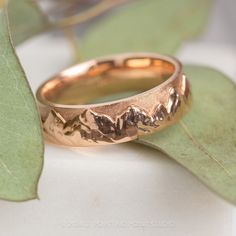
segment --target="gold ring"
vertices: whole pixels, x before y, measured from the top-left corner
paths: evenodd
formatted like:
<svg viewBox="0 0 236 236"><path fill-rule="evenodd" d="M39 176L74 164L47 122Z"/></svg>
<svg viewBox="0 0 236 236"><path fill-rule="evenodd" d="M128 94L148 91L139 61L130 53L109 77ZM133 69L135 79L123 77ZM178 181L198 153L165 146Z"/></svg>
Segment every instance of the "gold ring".
<svg viewBox="0 0 236 236"><path fill-rule="evenodd" d="M61 72L40 86L36 95L41 116L44 133L47 140L56 144L75 147L119 143L125 142L136 139L143 135L152 133L170 125L178 121L186 112L189 108L191 103L191 98L190 85L182 71L182 65L177 59L167 56L160 55L152 53L130 53L111 56L88 61L74 66ZM97 103L91 104L91 101L99 97L131 90L140 92L139 93L128 97L107 102Z"/></svg>

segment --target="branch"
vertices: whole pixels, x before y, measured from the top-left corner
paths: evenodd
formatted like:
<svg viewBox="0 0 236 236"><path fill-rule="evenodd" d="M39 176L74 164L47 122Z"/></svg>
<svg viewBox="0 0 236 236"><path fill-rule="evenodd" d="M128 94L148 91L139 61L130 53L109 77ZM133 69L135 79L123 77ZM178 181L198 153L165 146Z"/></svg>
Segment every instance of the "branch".
<svg viewBox="0 0 236 236"><path fill-rule="evenodd" d="M83 23L92 19L98 16L114 7L122 4L123 3L127 2L129 0L118 0L114 1L110 0L103 0L103 1L97 4L93 7L87 10L80 14L65 18L56 22L55 24L56 28L64 28L69 27Z"/></svg>

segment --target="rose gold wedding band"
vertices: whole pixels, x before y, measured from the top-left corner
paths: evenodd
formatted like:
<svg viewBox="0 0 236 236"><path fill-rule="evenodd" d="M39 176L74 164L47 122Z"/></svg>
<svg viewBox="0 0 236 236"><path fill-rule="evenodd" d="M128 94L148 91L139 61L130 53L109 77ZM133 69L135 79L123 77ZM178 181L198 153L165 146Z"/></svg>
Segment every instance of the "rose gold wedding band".
<svg viewBox="0 0 236 236"><path fill-rule="evenodd" d="M44 133L47 140L56 144L75 147L119 143L125 142L136 139L143 135L152 133L170 125L178 121L186 112L189 108L191 103L190 85L182 71L182 66L180 62L174 58L152 53L131 53L111 56L88 61L74 66L61 72L40 86L37 92L37 98L41 116ZM117 94L125 91L139 91L139 93L125 98L112 101L92 104L88 103L99 97L112 94Z"/></svg>

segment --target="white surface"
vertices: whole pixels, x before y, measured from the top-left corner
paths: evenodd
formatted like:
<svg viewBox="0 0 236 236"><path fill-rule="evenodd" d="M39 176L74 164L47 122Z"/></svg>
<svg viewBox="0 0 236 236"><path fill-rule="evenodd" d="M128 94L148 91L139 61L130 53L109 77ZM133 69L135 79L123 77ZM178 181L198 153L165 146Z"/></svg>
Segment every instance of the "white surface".
<svg viewBox="0 0 236 236"><path fill-rule="evenodd" d="M123 144L96 148L65 149L46 145L45 164L39 187L40 201L36 200L24 203L0 202L0 225L1 233L5 236L32 235L36 236L47 235L54 235L58 236L67 235L96 235L145 235L150 236L154 235L195 236L231 236L235 230L235 208L212 193L186 170L172 160L152 149L134 144ZM20 47L18 52L30 82L34 90L43 81L49 76L69 65L71 56L69 46L62 40L47 36L41 36ZM236 54L233 48L223 48L218 45L199 45L193 45L189 44L180 50L179 57L186 62L204 63L219 68L226 73L235 78L236 74L232 62L236 62Z"/></svg>
<svg viewBox="0 0 236 236"><path fill-rule="evenodd" d="M178 58L185 64L195 64L208 66L216 69L219 70L224 73L236 82L236 46L230 45L231 46L225 45L200 42L195 42L193 43L186 43L184 47L180 50L178 54Z"/></svg>

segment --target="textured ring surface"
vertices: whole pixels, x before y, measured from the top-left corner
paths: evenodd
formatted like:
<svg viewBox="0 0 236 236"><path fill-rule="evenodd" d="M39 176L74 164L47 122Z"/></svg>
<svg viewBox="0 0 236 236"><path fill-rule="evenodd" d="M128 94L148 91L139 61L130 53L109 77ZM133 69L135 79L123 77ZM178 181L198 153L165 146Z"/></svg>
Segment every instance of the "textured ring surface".
<svg viewBox="0 0 236 236"><path fill-rule="evenodd" d="M174 58L151 53L130 53L111 56L88 61L74 66L64 71L47 81L39 87L36 95L41 116L44 133L47 140L56 144L75 147L118 143L125 142L136 139L140 136L157 131L178 121L186 112L190 108L191 100L190 86L182 70L182 66L180 62ZM96 104L86 104L91 100L103 95L111 94L131 89L142 91L135 95L114 101Z"/></svg>

